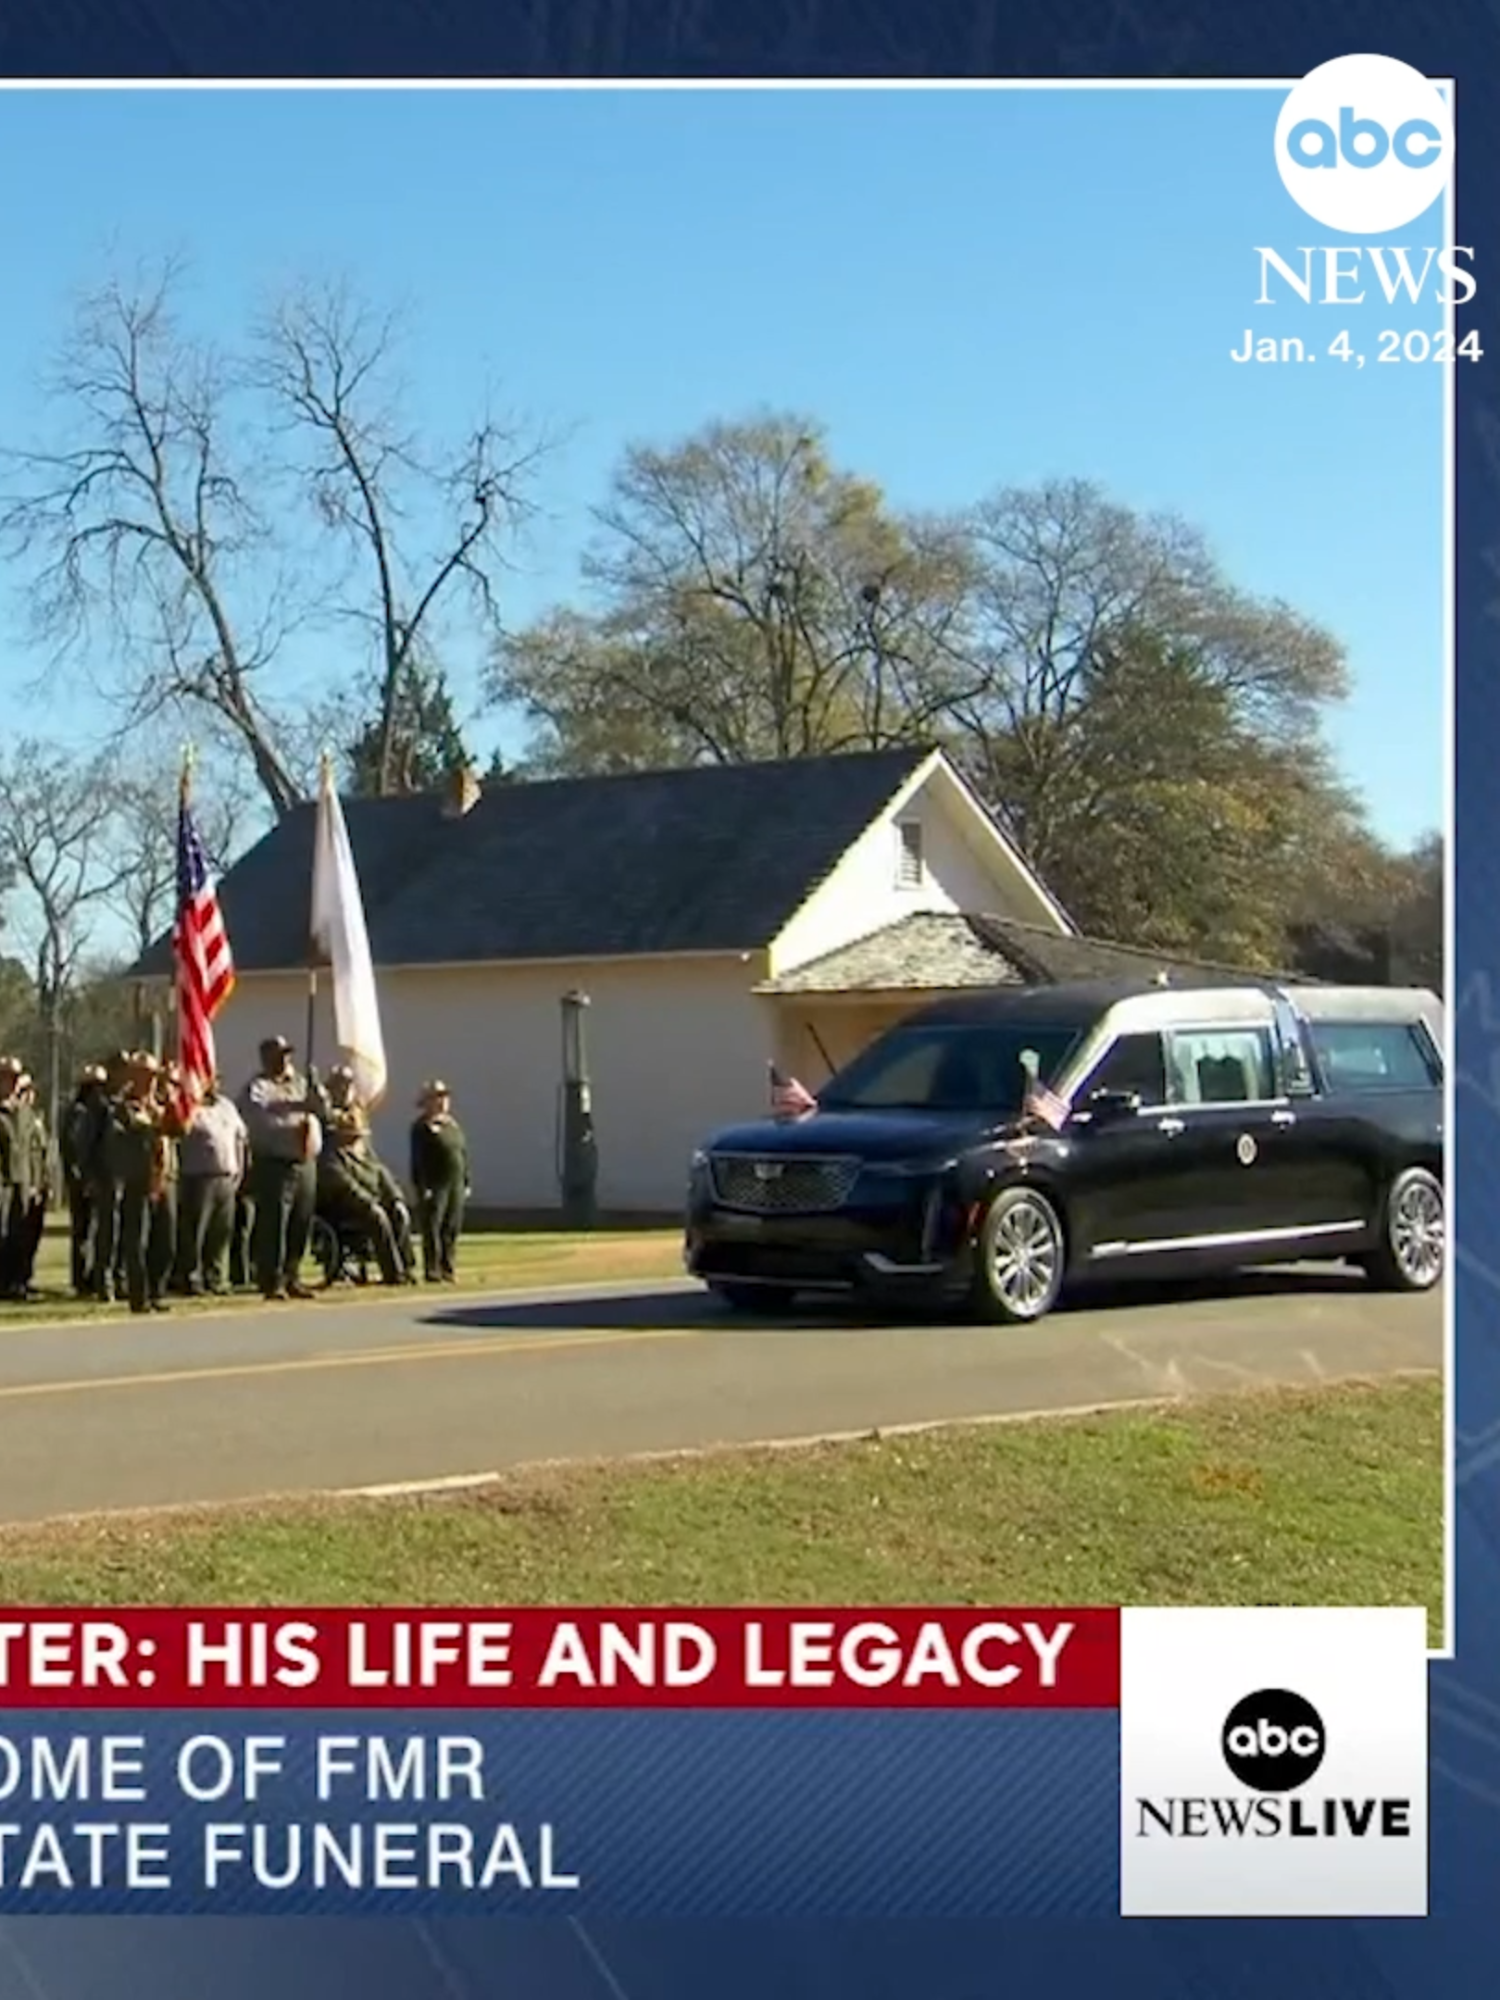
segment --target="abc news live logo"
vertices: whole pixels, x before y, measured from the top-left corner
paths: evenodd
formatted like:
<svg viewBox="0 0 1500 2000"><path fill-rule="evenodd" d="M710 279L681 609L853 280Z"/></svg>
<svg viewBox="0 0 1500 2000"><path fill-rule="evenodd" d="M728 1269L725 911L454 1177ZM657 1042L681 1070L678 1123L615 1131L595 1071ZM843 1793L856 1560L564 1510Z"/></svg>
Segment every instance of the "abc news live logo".
<svg viewBox="0 0 1500 2000"><path fill-rule="evenodd" d="M1225 1766L1245 1791L1239 1794L1136 1799L1138 1838L1192 1839L1408 1839L1412 1833L1413 1801L1409 1798L1308 1797L1302 1792L1321 1768L1329 1744L1320 1712L1302 1696L1286 1689L1263 1689L1238 1700L1224 1721L1220 1745Z"/></svg>
<svg viewBox="0 0 1500 2000"><path fill-rule="evenodd" d="M1354 55L1336 59L1312 71L1290 90L1278 118L1273 147L1284 188L1308 216L1345 236L1384 235L1425 215L1444 194L1453 170L1454 134L1450 108L1438 87L1414 68L1386 56ZM1348 243L1300 247L1288 256L1258 245L1261 282L1256 304L1267 305L1290 293L1306 303L1351 307L1378 295L1392 305L1402 293L1415 304L1425 296L1440 307L1465 304L1476 294L1477 280L1462 264L1474 258L1471 246L1361 246Z"/></svg>

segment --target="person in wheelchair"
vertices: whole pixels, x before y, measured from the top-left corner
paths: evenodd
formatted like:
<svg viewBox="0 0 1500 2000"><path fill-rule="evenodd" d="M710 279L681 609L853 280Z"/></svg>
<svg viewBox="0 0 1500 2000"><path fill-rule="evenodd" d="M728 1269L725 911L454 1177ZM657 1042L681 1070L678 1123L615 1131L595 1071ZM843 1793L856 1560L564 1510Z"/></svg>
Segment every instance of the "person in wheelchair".
<svg viewBox="0 0 1500 2000"><path fill-rule="evenodd" d="M379 1159L370 1140L368 1119L356 1096L353 1071L346 1065L330 1071L326 1091L329 1110L318 1168L317 1210L343 1238L360 1238L369 1244L386 1284L416 1283L410 1211L399 1183Z"/></svg>

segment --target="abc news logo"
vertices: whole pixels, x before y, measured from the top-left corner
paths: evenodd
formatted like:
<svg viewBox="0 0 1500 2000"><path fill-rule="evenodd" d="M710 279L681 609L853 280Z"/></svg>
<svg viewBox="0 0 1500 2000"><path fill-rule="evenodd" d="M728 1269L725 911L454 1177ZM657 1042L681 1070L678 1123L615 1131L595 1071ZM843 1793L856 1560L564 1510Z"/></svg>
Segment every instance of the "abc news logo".
<svg viewBox="0 0 1500 2000"><path fill-rule="evenodd" d="M1302 119L1287 134L1286 149L1292 163L1303 168L1337 171L1341 162L1363 171L1378 168L1390 154L1400 166L1419 169L1437 167L1443 158L1444 135L1430 118L1409 118L1392 133L1375 119L1357 117L1351 106L1339 106L1337 130L1323 118Z"/></svg>
<svg viewBox="0 0 1500 2000"><path fill-rule="evenodd" d="M1311 71L1293 87L1282 105L1273 142L1277 167L1286 190L1308 215L1343 234L1374 235L1402 227L1429 209L1446 188L1452 170L1454 139L1451 110L1440 88L1419 71L1392 58L1358 54L1335 59Z"/></svg>
<svg viewBox="0 0 1500 2000"><path fill-rule="evenodd" d="M1237 1794L1137 1798L1137 1838L1198 1839L1227 1838L1403 1839L1411 1836L1411 1799L1298 1795L1322 1767L1329 1742L1319 1710L1303 1697L1286 1689L1264 1689L1248 1695L1234 1705L1222 1726L1220 1745L1223 1762L1244 1791Z"/></svg>

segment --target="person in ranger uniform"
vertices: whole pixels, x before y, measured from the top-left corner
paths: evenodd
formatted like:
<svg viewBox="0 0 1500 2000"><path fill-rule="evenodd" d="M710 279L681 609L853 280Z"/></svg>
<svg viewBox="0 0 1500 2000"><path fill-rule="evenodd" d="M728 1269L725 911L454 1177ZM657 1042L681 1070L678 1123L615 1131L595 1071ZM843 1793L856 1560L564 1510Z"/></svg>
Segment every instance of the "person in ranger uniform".
<svg viewBox="0 0 1500 2000"><path fill-rule="evenodd" d="M454 1283L456 1250L462 1227L464 1205L470 1193L468 1149L464 1132L452 1112L450 1094L444 1081L433 1081L425 1087L418 1104L419 1114L411 1128L411 1180L417 1197L422 1233L424 1270L427 1281Z"/></svg>
<svg viewBox="0 0 1500 2000"><path fill-rule="evenodd" d="M46 1118L37 1101L34 1079L23 1073L18 1086L18 1097L22 1111L29 1154L28 1185L23 1234L18 1257L17 1295L28 1300L39 1296L34 1283L36 1266L45 1232L46 1217L55 1193L54 1155Z"/></svg>
<svg viewBox="0 0 1500 2000"><path fill-rule="evenodd" d="M28 1125L20 1090L24 1067L15 1057L0 1057L0 1296L11 1298L25 1295L23 1278L30 1172L32 1159Z"/></svg>
<svg viewBox="0 0 1500 2000"><path fill-rule="evenodd" d="M81 1072L75 1095L63 1118L60 1139L61 1162L69 1206L72 1286L76 1296L88 1296L96 1289L93 1270L97 1217L95 1187L90 1172L90 1158L105 1093L106 1073L101 1065L87 1065Z"/></svg>
<svg viewBox="0 0 1500 2000"><path fill-rule="evenodd" d="M355 1093L353 1069L341 1064L330 1072L328 1087L328 1118L318 1177L319 1205L335 1225L342 1223L364 1230L371 1239L385 1284L400 1284L415 1281L409 1210L398 1182L376 1155L371 1141L368 1118Z"/></svg>
<svg viewBox="0 0 1500 2000"><path fill-rule="evenodd" d="M248 1144L245 1125L236 1105L221 1093L217 1076L210 1079L200 1103L195 1105L180 1147L180 1192L177 1266L174 1276L178 1288L190 1296L202 1290L217 1295L227 1292L225 1265L234 1225L236 1198L248 1168Z"/></svg>
<svg viewBox="0 0 1500 2000"><path fill-rule="evenodd" d="M173 1268L176 1244L177 1145L184 1123L156 1057L142 1051L130 1056L124 1090L113 1106L105 1142L111 1179L120 1185L120 1229L130 1310L136 1313L168 1311L164 1293Z"/></svg>
<svg viewBox="0 0 1500 2000"><path fill-rule="evenodd" d="M266 1300L313 1298L313 1290L302 1282L300 1272L315 1209L317 1166L327 1105L315 1079L297 1073L290 1043L277 1035L261 1043L261 1070L241 1091L238 1105L251 1145L249 1182L253 1211L252 1253L257 1284Z"/></svg>
<svg viewBox="0 0 1500 2000"><path fill-rule="evenodd" d="M104 1302L124 1297L127 1290L122 1229L123 1186L118 1176L118 1149L110 1143L119 1106L125 1093L133 1059L128 1051L118 1051L105 1065L105 1087L95 1103L92 1125L86 1136L86 1171L94 1202L94 1252L90 1275L93 1293Z"/></svg>

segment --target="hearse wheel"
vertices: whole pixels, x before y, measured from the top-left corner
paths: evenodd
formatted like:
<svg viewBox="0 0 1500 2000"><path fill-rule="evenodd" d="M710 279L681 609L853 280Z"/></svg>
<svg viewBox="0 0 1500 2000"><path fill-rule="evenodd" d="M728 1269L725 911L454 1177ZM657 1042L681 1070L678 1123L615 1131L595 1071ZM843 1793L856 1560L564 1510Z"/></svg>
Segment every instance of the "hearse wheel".
<svg viewBox="0 0 1500 2000"><path fill-rule="evenodd" d="M1023 1186L1004 1189L990 1206L978 1235L975 1281L976 1315L990 1322L1024 1324L1040 1320L1055 1306L1062 1288L1066 1262L1066 1242L1061 1218L1052 1201L1038 1189Z"/></svg>
<svg viewBox="0 0 1500 2000"><path fill-rule="evenodd" d="M796 1293L789 1288L782 1286L715 1282L708 1286L713 1295L733 1312L763 1317L778 1317L787 1315L796 1304Z"/></svg>
<svg viewBox="0 0 1500 2000"><path fill-rule="evenodd" d="M1380 1246L1362 1261L1369 1279L1382 1290L1420 1293L1432 1289L1442 1278L1445 1258L1444 1195L1441 1183L1425 1169L1411 1168L1396 1176L1385 1201Z"/></svg>

